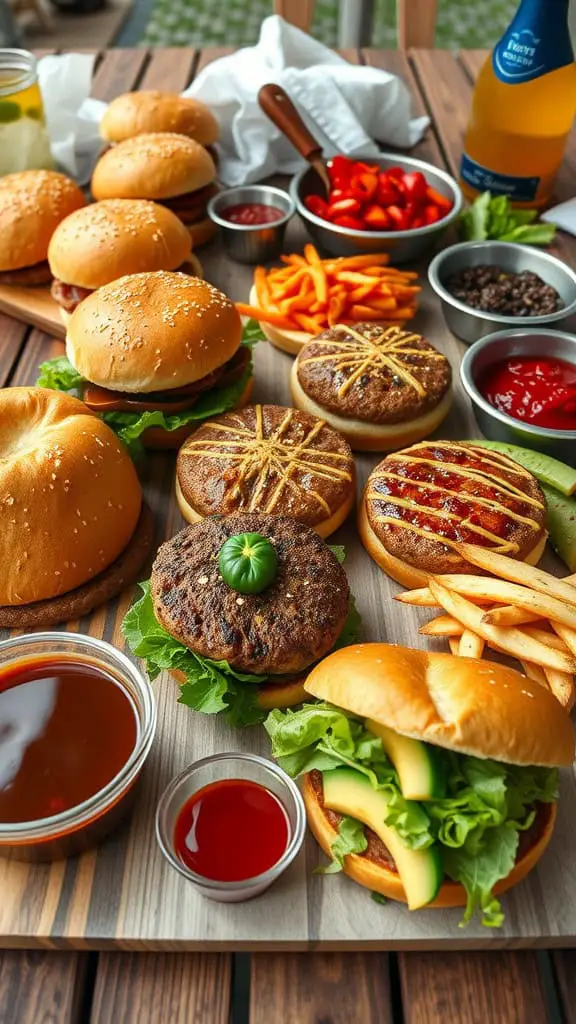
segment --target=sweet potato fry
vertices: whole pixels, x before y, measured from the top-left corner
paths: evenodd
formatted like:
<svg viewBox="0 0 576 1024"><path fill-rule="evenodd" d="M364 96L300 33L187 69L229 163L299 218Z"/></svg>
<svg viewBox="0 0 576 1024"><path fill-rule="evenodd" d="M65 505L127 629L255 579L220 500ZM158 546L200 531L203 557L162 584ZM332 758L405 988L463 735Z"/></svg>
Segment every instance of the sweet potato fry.
<svg viewBox="0 0 576 1024"><path fill-rule="evenodd" d="M436 579L431 579L429 585L430 591L442 608L450 615L462 622L464 626L474 632L488 642L493 642L505 652L517 658L524 658L542 666L570 673L576 671L576 659L569 655L556 651L533 639L514 627L504 629L484 622L482 610L462 596L444 586Z"/></svg>
<svg viewBox="0 0 576 1024"><path fill-rule="evenodd" d="M419 629L419 633L425 635L436 637L460 637L464 631L463 625L455 619L446 615L440 615L423 625Z"/></svg>
<svg viewBox="0 0 576 1024"><path fill-rule="evenodd" d="M265 307L269 305L271 301L271 295L265 268L261 266L255 267L254 276L254 282L257 296L260 306Z"/></svg>
<svg viewBox="0 0 576 1024"><path fill-rule="evenodd" d="M263 322L272 324L287 329L294 329L292 322L279 312L268 309L264 310L249 304L240 303L236 303L236 307L240 315L255 319Z"/></svg>

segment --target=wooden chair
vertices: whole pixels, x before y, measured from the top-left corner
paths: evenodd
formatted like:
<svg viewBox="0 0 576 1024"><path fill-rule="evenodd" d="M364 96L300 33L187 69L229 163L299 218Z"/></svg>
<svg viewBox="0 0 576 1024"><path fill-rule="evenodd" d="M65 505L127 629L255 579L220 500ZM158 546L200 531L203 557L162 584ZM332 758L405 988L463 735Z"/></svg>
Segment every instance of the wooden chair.
<svg viewBox="0 0 576 1024"><path fill-rule="evenodd" d="M411 47L433 48L437 10L437 0L397 0L397 14L398 42L400 49L407 49ZM370 45L374 8L374 0L339 0L339 35L338 44L340 48ZM314 0L275 0L275 13L308 32L312 20Z"/></svg>

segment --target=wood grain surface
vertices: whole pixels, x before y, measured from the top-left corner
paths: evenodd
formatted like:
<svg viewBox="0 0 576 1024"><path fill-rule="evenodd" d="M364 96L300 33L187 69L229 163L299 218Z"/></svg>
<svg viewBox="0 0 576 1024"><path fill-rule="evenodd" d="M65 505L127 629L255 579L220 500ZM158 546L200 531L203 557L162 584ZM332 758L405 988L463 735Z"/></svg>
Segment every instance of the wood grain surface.
<svg viewBox="0 0 576 1024"><path fill-rule="evenodd" d="M87 961L87 955L69 952L18 951L0 951L0 1021L4 1024L82 1024L82 1007Z"/></svg>
<svg viewBox="0 0 576 1024"><path fill-rule="evenodd" d="M154 839L154 813L159 794L172 776L188 763L212 752L236 749L269 753L262 729L234 731L218 718L196 715L177 703L178 686L164 675L155 685L159 709L157 738L144 773L144 784L131 821L101 848L75 860L42 866L0 860L0 945L171 950L385 949L476 948L510 946L567 946L576 942L576 861L573 855L576 788L572 772L563 772L560 813L554 838L540 865L524 883L505 898L506 925L496 932L476 925L459 929L460 911L422 911L411 916L404 907L390 902L382 906L343 876L321 877L312 872L323 858L310 835L300 856L274 887L257 900L232 907L206 901L164 862ZM436 123L418 148L419 154L455 168L471 89L469 71L450 54L401 56L367 52L361 60L404 72L420 109L432 111ZM348 548L346 567L365 625L366 638L429 646L416 630L429 614L394 603L392 598L399 588L378 570L358 542L353 517L333 538ZM475 436L475 424L457 379L462 347L448 332L436 301L426 286L414 327L446 353L454 369L456 397L453 409L441 430L442 437L457 439ZM142 82L158 83L168 64L163 51L112 51L99 62L94 86L100 96L108 97ZM63 350L62 344L33 329L16 364L15 360L24 338L1 319L0 377L12 384L34 383L39 362ZM157 520L157 540L171 535L183 525L172 496L174 461L168 454L151 457L146 489ZM289 404L288 378L292 358L263 343L257 347L255 400ZM206 276L236 300L248 297L250 269L228 262L215 242L201 253ZM127 592L118 602L69 627L100 636L121 647L120 623L133 595ZM179 50L169 57L173 83L182 84L215 54ZM287 233L286 247L299 249L305 239L300 225L294 220ZM363 456L358 459L359 491L378 457Z"/></svg>
<svg viewBox="0 0 576 1024"><path fill-rule="evenodd" d="M51 296L49 288L29 288L0 285L0 311L9 317L50 333L56 338L65 338L66 330L60 316L58 305Z"/></svg>

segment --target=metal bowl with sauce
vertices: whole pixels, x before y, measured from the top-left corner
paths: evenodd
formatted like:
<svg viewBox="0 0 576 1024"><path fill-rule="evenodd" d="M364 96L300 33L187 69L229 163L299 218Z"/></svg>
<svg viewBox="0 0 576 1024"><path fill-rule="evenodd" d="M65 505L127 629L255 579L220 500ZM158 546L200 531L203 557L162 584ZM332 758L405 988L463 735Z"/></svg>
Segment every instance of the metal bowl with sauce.
<svg viewBox="0 0 576 1024"><path fill-rule="evenodd" d="M132 805L141 771L150 751L156 728L156 701L150 684L140 670L123 654L104 641L74 633L45 632L12 638L0 642L0 855L28 861L49 861L76 855L97 845L125 819ZM126 725L123 738L115 728L113 708ZM84 673L86 689L69 685ZM71 693L69 705L62 694ZM75 722L70 712L75 709L78 718Z"/></svg>
<svg viewBox="0 0 576 1024"><path fill-rule="evenodd" d="M559 360L576 365L576 335L554 330L526 327L522 329L501 331L491 334L470 347L464 356L461 366L461 377L463 385L471 401L475 417L481 432L490 440L505 442L539 451L572 465L576 465L576 430L557 430L524 422L499 410L482 395L478 385L482 376L491 366L516 357L545 357Z"/></svg>

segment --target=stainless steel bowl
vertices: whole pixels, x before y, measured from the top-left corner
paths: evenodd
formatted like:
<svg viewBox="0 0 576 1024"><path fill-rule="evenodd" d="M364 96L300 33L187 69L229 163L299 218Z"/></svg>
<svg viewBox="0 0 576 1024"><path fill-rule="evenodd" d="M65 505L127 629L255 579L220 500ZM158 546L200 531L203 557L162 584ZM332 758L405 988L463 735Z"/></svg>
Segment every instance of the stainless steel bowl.
<svg viewBox="0 0 576 1024"><path fill-rule="evenodd" d="M276 259L281 253L286 225L295 212L295 204L287 192L271 186L263 185L252 185L232 188L219 193L210 200L207 209L209 217L221 230L221 238L225 249L230 258L240 263L251 264L263 263ZM283 211L283 218L271 223L255 225L242 225L231 222L222 216L223 211L232 206L244 203L256 203L275 207Z"/></svg>
<svg viewBox="0 0 576 1024"><path fill-rule="evenodd" d="M441 306L448 328L465 343L473 343L487 335L504 328L551 326L562 322L576 311L576 273L566 264L554 256L530 246L495 241L461 242L442 251L431 262L428 273L430 284L441 300ZM556 289L564 303L564 307L555 313L537 317L522 317L504 316L475 309L458 300L446 289L445 284L452 275L466 268L489 264L501 266L504 270L518 272L525 270L534 272L544 281Z"/></svg>
<svg viewBox="0 0 576 1024"><path fill-rule="evenodd" d="M292 179L290 191L298 212L305 222L310 234L319 247L329 255L348 256L373 252L389 252L395 265L416 260L432 248L448 226L459 214L462 204L462 193L456 181L445 172L423 161L390 153L385 153L367 162L377 165L382 169L396 165L407 171L421 171L432 187L452 201L453 207L447 216L435 224L407 231L357 231L331 224L311 213L304 204L305 197L313 194L325 198L323 187L316 172L311 168L305 168Z"/></svg>
<svg viewBox="0 0 576 1024"><path fill-rule="evenodd" d="M476 420L481 431L488 439L510 443L539 451L576 466L576 431L561 431L524 423L498 410L485 399L477 388L479 378L492 365L507 359L520 356L546 356L561 359L576 366L576 335L554 330L533 329L527 326L523 329L499 331L488 336L475 344L466 352L461 365L461 377L464 388L471 400Z"/></svg>

